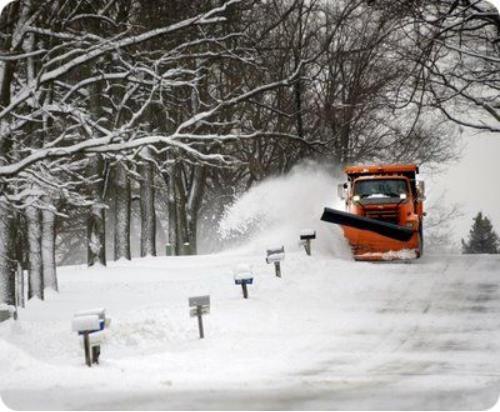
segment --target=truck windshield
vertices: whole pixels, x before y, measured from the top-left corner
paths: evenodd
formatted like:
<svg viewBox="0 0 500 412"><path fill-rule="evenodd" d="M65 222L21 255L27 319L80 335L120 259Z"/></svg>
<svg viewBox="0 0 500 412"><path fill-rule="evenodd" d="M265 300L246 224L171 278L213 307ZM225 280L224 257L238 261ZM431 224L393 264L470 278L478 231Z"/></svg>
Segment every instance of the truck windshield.
<svg viewBox="0 0 500 412"><path fill-rule="evenodd" d="M376 179L372 180L363 180L355 182L354 191L354 195L358 195L362 198L391 197L400 197L401 194L407 194L407 188L406 181L402 179Z"/></svg>

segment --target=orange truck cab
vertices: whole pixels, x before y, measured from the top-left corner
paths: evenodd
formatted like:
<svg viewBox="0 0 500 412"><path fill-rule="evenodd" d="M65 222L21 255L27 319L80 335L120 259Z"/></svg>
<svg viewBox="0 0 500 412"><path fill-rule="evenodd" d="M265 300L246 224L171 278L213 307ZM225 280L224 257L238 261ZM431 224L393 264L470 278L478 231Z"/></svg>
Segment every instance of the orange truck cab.
<svg viewBox="0 0 500 412"><path fill-rule="evenodd" d="M417 165L379 165L346 167L345 172L349 181L339 186L338 190L340 197L345 200L346 213L326 208L322 219L334 223L340 224L351 247L356 260L388 260L418 258L423 254L424 183L415 179L419 171Z"/></svg>

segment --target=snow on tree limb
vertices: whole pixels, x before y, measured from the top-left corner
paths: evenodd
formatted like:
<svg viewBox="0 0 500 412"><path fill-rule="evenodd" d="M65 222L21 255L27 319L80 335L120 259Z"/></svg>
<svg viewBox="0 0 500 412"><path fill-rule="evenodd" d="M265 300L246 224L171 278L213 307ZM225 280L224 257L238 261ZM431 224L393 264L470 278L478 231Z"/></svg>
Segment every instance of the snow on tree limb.
<svg viewBox="0 0 500 412"><path fill-rule="evenodd" d="M241 2L241 0L229 0L219 7L214 8L209 11L162 28L153 29L141 34L133 35L114 41L110 42L105 39L103 43L89 47L84 53L53 69L45 72L37 79L27 84L27 86L16 95L12 97L11 102L7 107L0 111L0 120L10 113L13 110L28 99L32 91L36 89L41 85L58 79L73 69L91 61L109 52L139 44L160 36L173 33L180 30L191 26L210 25L226 21L224 17L213 17L224 12L231 5ZM45 64L50 65L50 61Z"/></svg>

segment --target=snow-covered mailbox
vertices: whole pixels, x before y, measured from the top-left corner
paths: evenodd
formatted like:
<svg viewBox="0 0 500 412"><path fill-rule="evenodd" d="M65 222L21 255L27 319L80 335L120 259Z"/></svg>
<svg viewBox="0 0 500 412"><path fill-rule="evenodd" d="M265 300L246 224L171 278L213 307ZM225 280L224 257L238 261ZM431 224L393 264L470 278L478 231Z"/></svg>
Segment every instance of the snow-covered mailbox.
<svg viewBox="0 0 500 412"><path fill-rule="evenodd" d="M236 285L241 285L244 299L248 299L248 295L247 284L253 284L253 278L254 276L249 265L245 264L240 264L233 270L234 276L234 280Z"/></svg>
<svg viewBox="0 0 500 412"><path fill-rule="evenodd" d="M72 322L72 330L83 336L83 343L85 355L85 359L87 366L91 367L92 363L98 364L100 353L100 346L104 343L105 337L105 328L109 326L111 320L106 317L105 309L100 308L90 310L82 311L75 313Z"/></svg>
<svg viewBox="0 0 500 412"><path fill-rule="evenodd" d="M189 297L188 301L190 309L190 317L197 317L198 321L199 333L200 339L204 339L204 332L202 315L210 313L210 296L207 295L203 296Z"/></svg>
<svg viewBox="0 0 500 412"><path fill-rule="evenodd" d="M267 252L266 262L269 264L274 262L276 276L281 278L281 269L280 262L284 260L285 255L284 246L280 246L282 247L268 249Z"/></svg>
<svg viewBox="0 0 500 412"><path fill-rule="evenodd" d="M315 231L311 229L304 229L300 234L300 245L303 245L308 256L312 255L311 254L311 241L316 238L316 231Z"/></svg>

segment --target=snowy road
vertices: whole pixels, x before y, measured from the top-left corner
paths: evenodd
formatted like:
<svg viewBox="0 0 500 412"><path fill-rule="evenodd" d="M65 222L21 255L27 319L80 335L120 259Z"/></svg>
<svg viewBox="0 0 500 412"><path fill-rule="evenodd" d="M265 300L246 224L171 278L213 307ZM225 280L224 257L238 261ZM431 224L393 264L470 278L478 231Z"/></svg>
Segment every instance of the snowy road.
<svg viewBox="0 0 500 412"><path fill-rule="evenodd" d="M491 407L500 392L500 258L493 256L426 257L417 263L381 264L359 263L327 257L309 258L299 252L287 256L283 279L276 279L262 258L225 255L177 258L138 259L129 264L117 263L106 269L65 268L61 276L61 294L50 296L47 303L34 302L22 313L20 321L0 324L0 363L8 366L0 371L0 394L9 407L17 409L478 409ZM104 305L113 318L111 333L100 367L84 368L81 350L69 327L73 311ZM209 293L213 302L212 313L206 317L207 339L197 340L196 324L188 315L187 296ZM253 264L257 276L248 301L241 300L241 291L232 282L231 268L242 260Z"/></svg>

